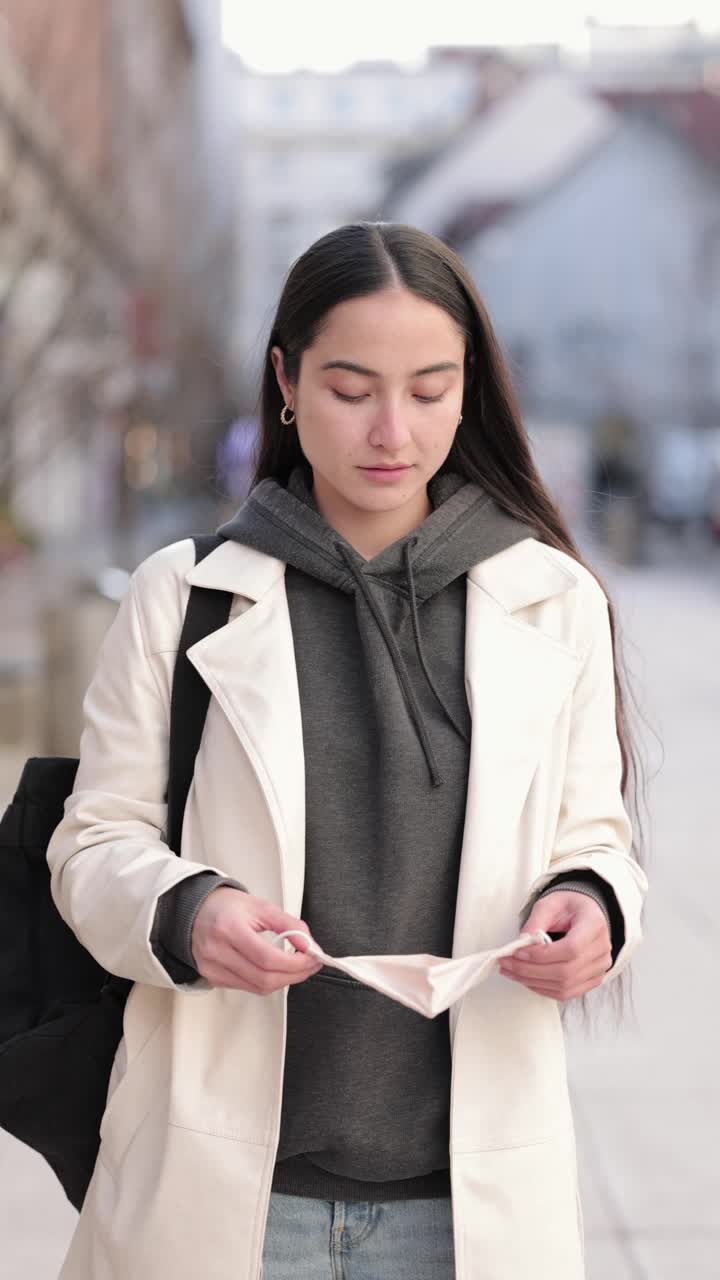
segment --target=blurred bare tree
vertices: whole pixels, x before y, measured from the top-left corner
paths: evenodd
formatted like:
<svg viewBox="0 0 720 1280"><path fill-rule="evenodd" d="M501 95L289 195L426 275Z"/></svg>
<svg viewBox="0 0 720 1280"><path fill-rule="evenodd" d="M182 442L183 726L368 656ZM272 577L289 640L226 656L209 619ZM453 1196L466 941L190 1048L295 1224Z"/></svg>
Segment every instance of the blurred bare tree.
<svg viewBox="0 0 720 1280"><path fill-rule="evenodd" d="M218 106L222 61L217 4L163 0L148 6L139 0L0 0L0 500L45 538L88 529L91 513L103 528L123 528L132 517L134 496L154 488L169 493L192 482L193 465L211 459L216 437L227 420L225 333L230 300L233 211L222 172L222 121Z"/></svg>

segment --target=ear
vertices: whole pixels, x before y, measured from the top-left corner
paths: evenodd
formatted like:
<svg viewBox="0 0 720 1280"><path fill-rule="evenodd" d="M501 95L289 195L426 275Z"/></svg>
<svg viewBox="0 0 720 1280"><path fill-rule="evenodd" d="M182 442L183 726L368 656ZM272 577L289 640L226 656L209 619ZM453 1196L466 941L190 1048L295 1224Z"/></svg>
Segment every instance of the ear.
<svg viewBox="0 0 720 1280"><path fill-rule="evenodd" d="M292 406L294 394L294 388L288 381L285 375L284 364L284 353L280 347L274 346L271 350L271 356L277 380L286 404Z"/></svg>

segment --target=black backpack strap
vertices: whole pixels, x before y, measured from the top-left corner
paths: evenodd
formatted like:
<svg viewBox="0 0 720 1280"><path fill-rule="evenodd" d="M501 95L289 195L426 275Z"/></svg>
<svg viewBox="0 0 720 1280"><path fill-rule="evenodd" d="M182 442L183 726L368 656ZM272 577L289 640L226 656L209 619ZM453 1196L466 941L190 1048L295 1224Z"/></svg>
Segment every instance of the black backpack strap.
<svg viewBox="0 0 720 1280"><path fill-rule="evenodd" d="M174 670L170 717L167 844L179 856L185 807L193 775L196 756L200 745L210 697L210 690L187 657L187 650L198 641L224 625L228 620L234 593L220 590L193 586L189 596ZM197 564L225 540L216 535L194 537Z"/></svg>

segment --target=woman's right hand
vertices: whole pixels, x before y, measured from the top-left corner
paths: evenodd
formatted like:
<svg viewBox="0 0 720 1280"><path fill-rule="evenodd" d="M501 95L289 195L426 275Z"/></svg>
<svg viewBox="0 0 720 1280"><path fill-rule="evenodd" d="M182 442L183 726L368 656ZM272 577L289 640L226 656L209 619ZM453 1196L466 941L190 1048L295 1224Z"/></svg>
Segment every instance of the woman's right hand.
<svg viewBox="0 0 720 1280"><path fill-rule="evenodd" d="M303 953L304 941L298 936L291 941L296 950L291 954L260 935L265 931L280 933L290 929L301 930L310 940L308 925L269 902L232 887L222 886L212 891L201 905L193 924L191 944L195 965L198 971L212 986L238 989L265 996L283 987L302 982L319 971L322 963Z"/></svg>

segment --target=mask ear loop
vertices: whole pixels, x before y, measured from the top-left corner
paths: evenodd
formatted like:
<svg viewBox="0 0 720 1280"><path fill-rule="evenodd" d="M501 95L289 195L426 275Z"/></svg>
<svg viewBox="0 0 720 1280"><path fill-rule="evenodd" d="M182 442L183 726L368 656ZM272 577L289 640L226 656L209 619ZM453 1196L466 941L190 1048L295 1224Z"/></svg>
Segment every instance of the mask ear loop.
<svg viewBox="0 0 720 1280"><path fill-rule="evenodd" d="M273 946L283 949L282 944L286 938L290 938L294 935L302 937L309 943L303 954L319 955L320 953L314 940L304 931L295 929L291 929L278 934L272 942ZM303 952L301 948L294 947L295 951Z"/></svg>

